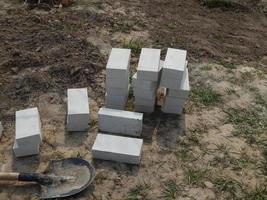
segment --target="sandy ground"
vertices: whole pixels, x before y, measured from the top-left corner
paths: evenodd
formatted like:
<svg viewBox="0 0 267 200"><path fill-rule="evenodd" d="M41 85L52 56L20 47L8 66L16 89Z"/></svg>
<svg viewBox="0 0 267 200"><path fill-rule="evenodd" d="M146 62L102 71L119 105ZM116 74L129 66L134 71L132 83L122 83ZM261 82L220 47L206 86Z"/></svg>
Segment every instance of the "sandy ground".
<svg viewBox="0 0 267 200"><path fill-rule="evenodd" d="M0 171L44 171L50 160L75 156L81 157L92 162L97 172L96 179L90 187L80 194L70 199L126 199L130 200L143 199L267 199L266 183L267 167L267 67L267 22L264 1L245 1L232 7L211 8L201 5L199 0L139 1L96 1L82 0L67 8L46 10L38 8L29 9L19 1L0 0L0 119L4 127L0 148ZM140 166L135 166L106 161L92 160L90 151L97 133L97 110L103 105L105 88L104 80L107 57L111 47L128 47L133 49L131 70L135 71L137 64L140 47L149 47L162 48L162 59L168 47L188 49L190 79L192 91L182 116L168 115L160 112L159 108L152 115L145 115L143 132L144 146L142 160ZM16 159L11 151L14 140L15 110L37 106L41 115L43 140L40 150L40 155ZM69 133L65 132L66 98L66 89L71 87L87 87L90 95L91 121L90 130L85 133ZM39 186L0 182L0 200L39 199ZM129 98L128 110L133 110L132 98ZM206 89L211 93L207 96Z"/></svg>

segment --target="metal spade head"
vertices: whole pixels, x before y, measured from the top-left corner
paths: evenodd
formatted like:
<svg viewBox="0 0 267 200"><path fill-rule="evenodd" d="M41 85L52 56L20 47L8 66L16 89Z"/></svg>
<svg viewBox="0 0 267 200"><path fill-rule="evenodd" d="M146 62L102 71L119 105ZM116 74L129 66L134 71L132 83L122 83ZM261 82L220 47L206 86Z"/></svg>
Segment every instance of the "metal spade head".
<svg viewBox="0 0 267 200"><path fill-rule="evenodd" d="M88 162L80 158L66 158L68 159L56 160L51 161L47 169L44 174L54 177L54 181L50 184L41 184L41 199L49 199L65 197L74 195L84 190L90 185L94 178L96 173L94 167Z"/></svg>

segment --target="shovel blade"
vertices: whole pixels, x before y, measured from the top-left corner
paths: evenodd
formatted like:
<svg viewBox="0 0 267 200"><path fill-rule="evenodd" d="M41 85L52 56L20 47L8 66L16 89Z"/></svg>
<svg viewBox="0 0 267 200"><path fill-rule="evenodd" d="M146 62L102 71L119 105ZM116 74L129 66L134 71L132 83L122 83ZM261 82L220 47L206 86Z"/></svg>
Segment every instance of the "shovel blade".
<svg viewBox="0 0 267 200"><path fill-rule="evenodd" d="M66 158L68 159L56 160L51 161L45 173L45 174L50 175L56 177L61 177L58 180L53 182L53 184L41 185L41 199L51 199L65 197L74 195L82 191L88 187L94 179L95 175L95 170L93 166L87 161L80 158Z"/></svg>

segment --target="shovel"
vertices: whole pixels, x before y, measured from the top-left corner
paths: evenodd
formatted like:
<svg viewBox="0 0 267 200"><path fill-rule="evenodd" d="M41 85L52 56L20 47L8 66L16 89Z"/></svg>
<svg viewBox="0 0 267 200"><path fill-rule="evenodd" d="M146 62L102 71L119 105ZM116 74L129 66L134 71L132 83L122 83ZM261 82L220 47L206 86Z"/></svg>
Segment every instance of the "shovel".
<svg viewBox="0 0 267 200"><path fill-rule="evenodd" d="M0 181L12 181L35 182L41 185L41 199L49 199L66 197L74 195L84 190L90 185L94 178L96 173L94 167L88 162L80 158L65 158L67 159L56 160L52 160L47 168L44 173L0 173Z"/></svg>

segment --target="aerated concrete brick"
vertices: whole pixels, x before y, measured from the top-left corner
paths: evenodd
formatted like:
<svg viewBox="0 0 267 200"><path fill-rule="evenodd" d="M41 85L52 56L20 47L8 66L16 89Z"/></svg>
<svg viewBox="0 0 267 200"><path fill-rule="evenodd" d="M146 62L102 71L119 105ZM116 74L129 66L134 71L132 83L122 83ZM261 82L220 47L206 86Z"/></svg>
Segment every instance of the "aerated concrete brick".
<svg viewBox="0 0 267 200"><path fill-rule="evenodd" d="M179 90L168 89L167 92L167 96L175 97L180 98L184 98L185 100L188 96L190 91L189 78L188 73L188 69L186 68L183 78L181 82L181 86L180 86Z"/></svg>
<svg viewBox="0 0 267 200"><path fill-rule="evenodd" d="M152 90L156 90L158 86L158 81L150 81L139 79L138 80L137 73L135 73L132 78L132 84L134 89L135 89L139 88L137 89Z"/></svg>
<svg viewBox="0 0 267 200"><path fill-rule="evenodd" d="M134 164L138 164L140 163L142 150L143 140L141 139L117 136L105 134L98 134L92 148L92 152L93 158L101 159L105 160L109 160L126 163Z"/></svg>
<svg viewBox="0 0 267 200"><path fill-rule="evenodd" d="M140 105L135 104L135 111L137 112L150 113L154 112L155 108L155 105L150 106L146 106Z"/></svg>
<svg viewBox="0 0 267 200"><path fill-rule="evenodd" d="M85 131L88 129L89 119L89 108L88 97L87 88L78 88L74 89L68 89L67 94L68 92L68 105L67 124L67 130L70 131Z"/></svg>
<svg viewBox="0 0 267 200"><path fill-rule="evenodd" d="M33 108L23 110L17 111L16 112L16 128L15 139L18 144L22 146L26 145L30 147L41 143L42 139L41 128L41 123L39 113L37 108Z"/></svg>
<svg viewBox="0 0 267 200"><path fill-rule="evenodd" d="M137 99L139 98L154 99L156 98L156 94L157 90L147 90L136 88L133 89L133 90L135 98Z"/></svg>
<svg viewBox="0 0 267 200"><path fill-rule="evenodd" d="M137 73L138 79L152 81L158 81L159 72L160 62L160 49L142 48L141 54L139 60L137 71Z"/></svg>
<svg viewBox="0 0 267 200"><path fill-rule="evenodd" d="M106 92L105 99L105 104L118 105L122 105L126 104L128 96L128 94L127 94L123 96L108 95Z"/></svg>
<svg viewBox="0 0 267 200"><path fill-rule="evenodd" d="M164 63L162 71L162 75L161 79L163 82L169 80L181 80L183 76L184 71L186 67L186 57L187 51L178 49L168 48Z"/></svg>
<svg viewBox="0 0 267 200"><path fill-rule="evenodd" d="M106 69L106 73L108 78L121 79L123 79L124 80L128 75L131 52L131 50L130 49L112 48L107 64Z"/></svg>
<svg viewBox="0 0 267 200"><path fill-rule="evenodd" d="M132 112L106 108L100 108L99 112L98 113L98 125L100 130L103 131L107 132L116 133L133 136L140 136L142 131L143 115L142 113Z"/></svg>
<svg viewBox="0 0 267 200"><path fill-rule="evenodd" d="M137 99L135 96L135 104L138 105L146 106L151 107L155 105L156 99L157 98L151 98L153 99L147 98L142 98L138 97Z"/></svg>
<svg viewBox="0 0 267 200"><path fill-rule="evenodd" d="M107 86L106 88L106 92L108 95L115 96L123 96L128 95L129 90L130 86L127 87L129 88L121 88L111 87Z"/></svg>
<svg viewBox="0 0 267 200"><path fill-rule="evenodd" d="M26 145L28 144L22 145L19 146L17 142L15 141L13 145L13 151L16 157L21 157L33 155L39 154L39 144L36 144L36 146Z"/></svg>
<svg viewBox="0 0 267 200"><path fill-rule="evenodd" d="M188 62L186 60L186 63L184 71L182 75L182 78L181 79L177 77L176 78L174 77L171 78L167 76L167 73L164 73L164 69L161 77L160 86L163 87L175 90L180 90L181 86L182 85L184 80L183 80L186 73L186 69L187 69L186 67Z"/></svg>
<svg viewBox="0 0 267 200"><path fill-rule="evenodd" d="M129 83L129 79L127 76L127 79L109 78L106 79L106 87L110 87L119 88L125 89L124 90L128 88Z"/></svg>
<svg viewBox="0 0 267 200"><path fill-rule="evenodd" d="M172 114L182 114L183 112L183 107L181 106L169 106L163 105L161 109L163 111L161 112Z"/></svg>

